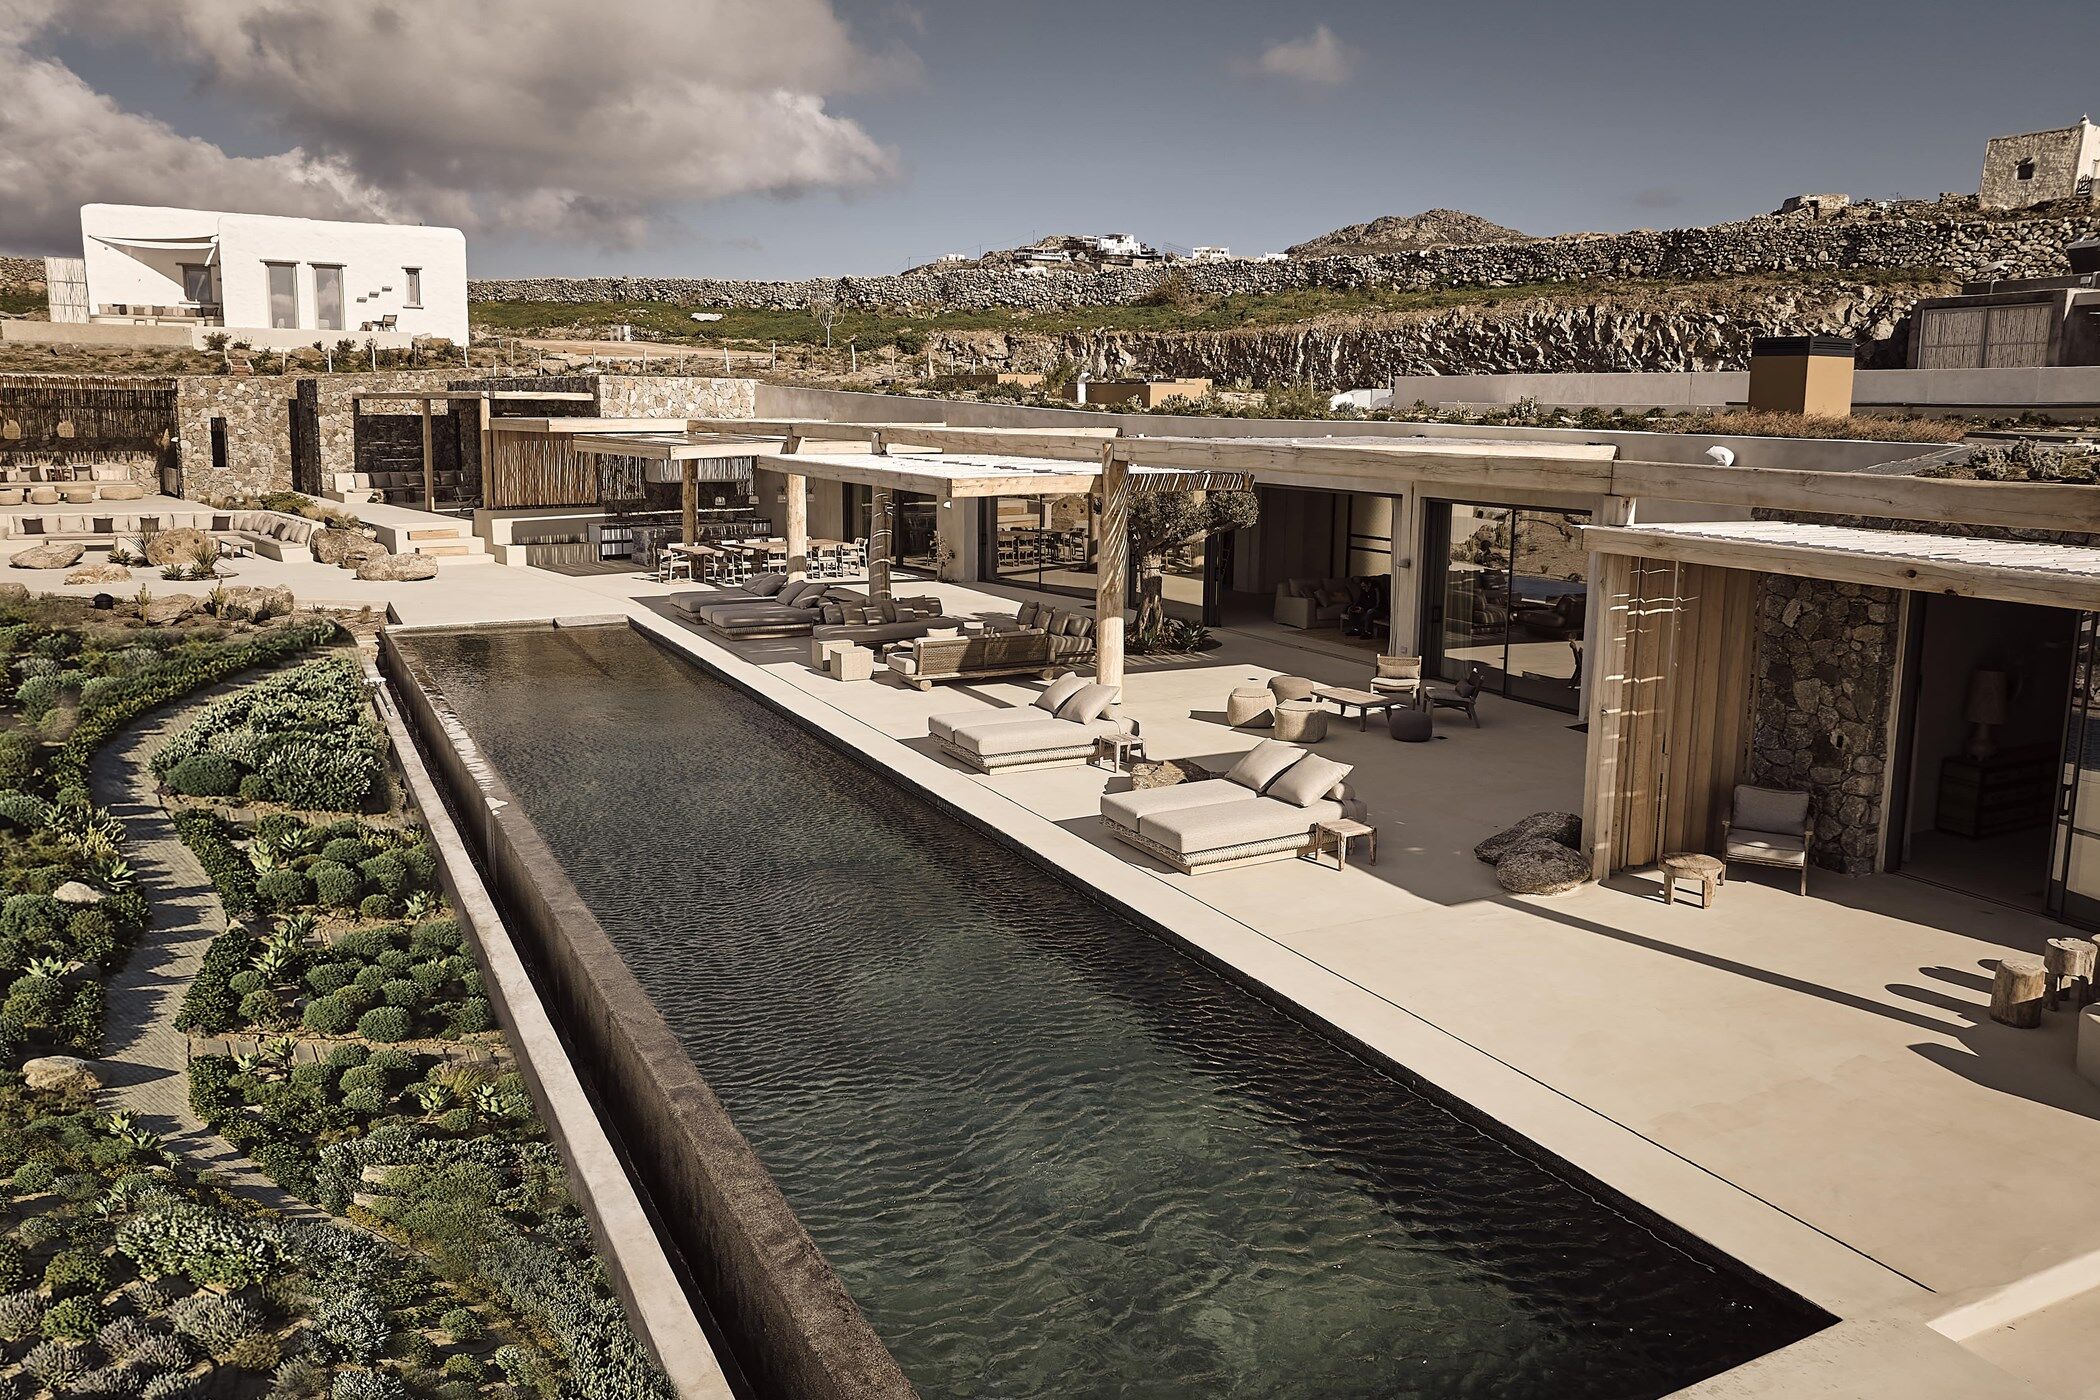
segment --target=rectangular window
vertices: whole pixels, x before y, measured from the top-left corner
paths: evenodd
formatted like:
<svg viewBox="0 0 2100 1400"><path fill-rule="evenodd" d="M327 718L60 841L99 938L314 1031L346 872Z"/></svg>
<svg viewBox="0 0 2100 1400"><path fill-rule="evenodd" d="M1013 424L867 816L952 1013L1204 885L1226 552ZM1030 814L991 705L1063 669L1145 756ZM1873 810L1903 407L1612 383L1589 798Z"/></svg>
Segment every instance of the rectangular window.
<svg viewBox="0 0 2100 1400"><path fill-rule="evenodd" d="M186 302L199 305L209 304L212 300L210 289L210 270L207 264L180 264L184 298Z"/></svg>
<svg viewBox="0 0 2100 1400"><path fill-rule="evenodd" d="M344 327L343 267L338 266L316 265L314 269L316 300L317 327L321 329L341 331Z"/></svg>
<svg viewBox="0 0 2100 1400"><path fill-rule="evenodd" d="M404 306L412 308L420 308L423 303L422 295L421 268L403 268L405 281Z"/></svg>
<svg viewBox="0 0 2100 1400"><path fill-rule="evenodd" d="M296 265L285 263L267 263L269 315L271 328L296 328L298 323L298 307Z"/></svg>

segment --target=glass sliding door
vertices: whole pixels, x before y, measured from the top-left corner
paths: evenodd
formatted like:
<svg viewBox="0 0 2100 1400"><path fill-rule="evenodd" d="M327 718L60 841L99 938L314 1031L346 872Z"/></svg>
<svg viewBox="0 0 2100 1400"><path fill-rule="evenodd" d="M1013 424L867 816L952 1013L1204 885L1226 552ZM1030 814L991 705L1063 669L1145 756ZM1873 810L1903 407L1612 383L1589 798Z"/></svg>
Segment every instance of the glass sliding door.
<svg viewBox="0 0 2100 1400"><path fill-rule="evenodd" d="M2086 927L2100 927L2100 640L2096 640L2100 615L2088 612L2079 614L2052 846L2051 875L2047 899L2049 913Z"/></svg>
<svg viewBox="0 0 2100 1400"><path fill-rule="evenodd" d="M1055 497L1008 497L986 502L982 576L1037 590L1091 598L1094 594L1098 520L1086 495Z"/></svg>
<svg viewBox="0 0 2100 1400"><path fill-rule="evenodd" d="M1432 569L1426 601L1425 651L1433 673L1456 683L1478 666L1486 691L1571 712L1578 709L1587 597L1587 556L1576 529L1590 519L1587 513L1468 503L1431 503L1429 554Z"/></svg>

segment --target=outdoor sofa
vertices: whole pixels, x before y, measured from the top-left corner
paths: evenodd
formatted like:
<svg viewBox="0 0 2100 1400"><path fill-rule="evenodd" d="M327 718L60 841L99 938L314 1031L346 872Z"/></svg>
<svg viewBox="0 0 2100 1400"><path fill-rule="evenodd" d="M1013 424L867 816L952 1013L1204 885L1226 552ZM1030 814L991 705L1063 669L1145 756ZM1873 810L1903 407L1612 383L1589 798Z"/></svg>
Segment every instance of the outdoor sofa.
<svg viewBox="0 0 2100 1400"><path fill-rule="evenodd" d="M251 551L275 559L307 557L318 523L298 516L266 510L187 510L150 513L82 510L76 507L45 511L0 514L0 540L30 544L59 541L112 545L122 541L142 550L146 534L176 528L194 528L216 536L235 539Z"/></svg>
<svg viewBox="0 0 2100 1400"><path fill-rule="evenodd" d="M992 711L968 711L932 716L928 732L939 749L963 763L985 773L1065 766L1092 760L1099 739L1135 732L1135 722L1124 719L1117 710L1120 688L1093 684L1069 673L1056 679L1031 705Z"/></svg>
<svg viewBox="0 0 2100 1400"><path fill-rule="evenodd" d="M1102 794L1101 819L1112 836L1186 874L1305 855L1318 850L1318 824L1341 819L1367 820L1367 811L1346 783L1351 767L1281 741L1267 740L1248 752L1221 778L1154 788Z"/></svg>
<svg viewBox="0 0 2100 1400"><path fill-rule="evenodd" d="M903 682L926 692L935 683L1028 674L1052 675L1061 664L1083 659L1091 651L1091 640L1074 636L1054 635L1032 629L946 637L924 636L891 653L887 662L890 671Z"/></svg>

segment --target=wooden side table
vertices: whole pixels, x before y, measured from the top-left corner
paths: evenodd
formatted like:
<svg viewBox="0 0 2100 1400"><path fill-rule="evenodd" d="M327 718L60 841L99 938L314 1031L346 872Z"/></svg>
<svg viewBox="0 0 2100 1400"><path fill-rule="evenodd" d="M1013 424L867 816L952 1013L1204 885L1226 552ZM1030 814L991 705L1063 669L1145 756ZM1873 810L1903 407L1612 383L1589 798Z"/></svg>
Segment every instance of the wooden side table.
<svg viewBox="0 0 2100 1400"><path fill-rule="evenodd" d="M1096 739L1094 760L1097 764L1104 753L1109 757L1111 771L1124 771L1133 758L1145 758L1144 739L1134 732L1100 736Z"/></svg>
<svg viewBox="0 0 2100 1400"><path fill-rule="evenodd" d="M1315 849L1315 856L1331 841L1337 860L1336 870L1345 870L1349 843L1352 839L1367 838L1369 863L1375 864L1377 857L1377 828L1353 819L1342 818L1319 823L1315 829L1319 839Z"/></svg>
<svg viewBox="0 0 2100 1400"><path fill-rule="evenodd" d="M1725 864L1717 857L1696 853L1665 854L1659 862L1663 877L1665 904L1673 904L1676 884L1679 879L1698 881L1701 887L1702 908L1711 908L1717 887L1725 883Z"/></svg>

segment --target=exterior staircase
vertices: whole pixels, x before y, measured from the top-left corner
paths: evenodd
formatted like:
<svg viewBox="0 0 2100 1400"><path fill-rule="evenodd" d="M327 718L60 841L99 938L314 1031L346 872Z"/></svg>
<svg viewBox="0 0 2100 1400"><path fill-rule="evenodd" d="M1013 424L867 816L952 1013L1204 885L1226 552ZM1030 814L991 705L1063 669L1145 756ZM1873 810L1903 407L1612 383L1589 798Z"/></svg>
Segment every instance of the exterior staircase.
<svg viewBox="0 0 2100 1400"><path fill-rule="evenodd" d="M379 542L395 554L420 554L431 558L443 566L495 563L484 540L475 534L471 520L376 502L345 503L374 531Z"/></svg>

